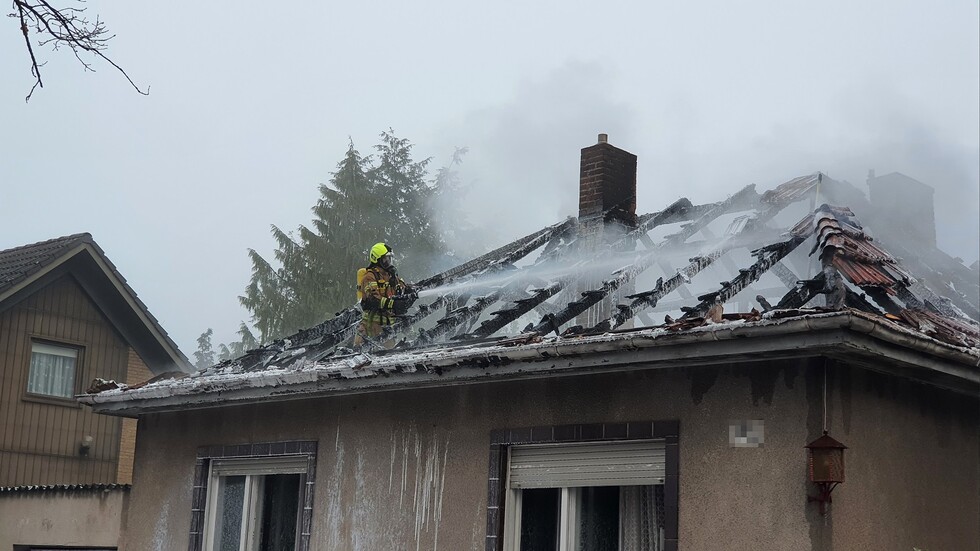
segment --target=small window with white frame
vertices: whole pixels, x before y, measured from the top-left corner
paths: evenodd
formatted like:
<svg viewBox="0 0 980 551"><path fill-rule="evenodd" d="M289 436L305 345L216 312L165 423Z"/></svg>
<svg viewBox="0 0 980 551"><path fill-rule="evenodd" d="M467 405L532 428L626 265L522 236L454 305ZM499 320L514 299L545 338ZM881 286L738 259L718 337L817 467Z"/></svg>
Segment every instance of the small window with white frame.
<svg viewBox="0 0 980 551"><path fill-rule="evenodd" d="M664 549L664 501L665 447L663 439L637 441L518 445L510 446L507 471L503 547L504 551L631 551Z"/></svg>
<svg viewBox="0 0 980 551"><path fill-rule="evenodd" d="M27 387L27 394L60 398L72 398L75 393L77 370L80 358L80 348L75 346L61 345L47 342L31 341L31 355Z"/></svg>
<svg viewBox="0 0 980 551"><path fill-rule="evenodd" d="M298 454L268 457L223 458L211 460L206 503L203 548L207 551L292 551L302 548L299 544L302 527L305 496L307 489L308 455Z"/></svg>

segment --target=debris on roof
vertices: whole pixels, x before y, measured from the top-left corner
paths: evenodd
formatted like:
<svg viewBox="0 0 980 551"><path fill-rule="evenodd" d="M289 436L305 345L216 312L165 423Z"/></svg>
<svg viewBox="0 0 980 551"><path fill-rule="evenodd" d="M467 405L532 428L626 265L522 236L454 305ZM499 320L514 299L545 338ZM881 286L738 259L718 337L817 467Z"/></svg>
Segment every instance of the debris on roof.
<svg viewBox="0 0 980 551"><path fill-rule="evenodd" d="M846 209L837 209L836 212L827 205L823 205L815 215L817 240L814 246L823 251L833 247L833 265L839 270L855 285L860 287L871 286L880 287L890 294L896 294L898 286L907 286L912 280L911 275L899 266L898 261L887 252L876 246L860 225L853 219L853 213Z"/></svg>
<svg viewBox="0 0 980 551"><path fill-rule="evenodd" d="M929 310L908 308L900 311L899 316L904 323L929 336L941 341L965 347L976 348L980 347L980 333L978 333L976 325L965 321L950 317Z"/></svg>
<svg viewBox="0 0 980 551"><path fill-rule="evenodd" d="M89 386L89 388L84 392L87 394L93 394L108 390L118 389L121 386L113 380L108 380L101 378L95 378Z"/></svg>

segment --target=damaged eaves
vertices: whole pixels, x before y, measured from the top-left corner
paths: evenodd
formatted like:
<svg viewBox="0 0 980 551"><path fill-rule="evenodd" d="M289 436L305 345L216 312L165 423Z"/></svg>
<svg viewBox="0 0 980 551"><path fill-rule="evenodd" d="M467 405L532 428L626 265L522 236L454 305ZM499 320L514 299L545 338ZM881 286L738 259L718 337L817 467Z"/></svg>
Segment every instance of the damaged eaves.
<svg viewBox="0 0 980 551"><path fill-rule="evenodd" d="M973 396L980 390L980 372L976 368L980 353L976 348L960 348L926 337L901 322L852 310L798 309L755 314L725 314L719 323L700 324L693 318L658 328L640 328L572 338L526 335L501 341L396 351L383 355L359 353L320 361L270 367L262 371L239 372L229 367L169 381L163 380L134 389L116 388L79 398L100 412L121 415L256 402L391 390L576 374L743 362L762 356L772 359L823 355L879 371L897 374Z"/></svg>
<svg viewBox="0 0 980 551"><path fill-rule="evenodd" d="M54 493L106 493L114 491L129 491L132 486L128 484L102 483L94 483L92 484L66 484L44 485L36 485L5 487L0 487L0 494Z"/></svg>
<svg viewBox="0 0 980 551"><path fill-rule="evenodd" d="M820 316L860 317L904 333L903 347L916 338L936 353L938 341L959 350L957 359L976 369L980 334L976 321L959 304L970 304L968 298L947 299L926 281L916 280L905 264L869 236L848 207L823 205L816 209L816 201L851 196L848 186L818 173L793 179L760 196L750 184L724 201L698 206L683 198L660 212L635 217L635 227L625 226L596 245L583 227L597 222L568 219L535 232L468 262L417 283L418 290L436 289L447 284L479 282L493 275L496 283L481 294L446 293L421 304L376 340L380 342L400 336L402 344L390 351L368 346L358 354L348 348L361 312L351 307L323 323L172 383L209 393L262 381L277 387L312 383L326 376L355 380L402 373L443 377L444 370L467 366L488 369L529 361L519 350L527 349L538 362L537 349L599 341L607 343L587 353L622 351L635 345L619 336L629 332L631 339L724 330L728 326L764 326ZM764 312L725 313L723 307L768 272L789 289L775 307L763 296L757 298ZM675 291L682 295L683 316L677 321L668 317L663 325L616 331ZM688 264L658 279L653 288L638 292L631 290L637 275L654 266L665 266L664 253L688 249L703 251L690 258ZM695 298L683 287L719 259L737 274L714 289ZM801 280L783 261L805 243L812 243L810 253L821 261L822 270L812 279ZM796 225L781 231L770 226L778 213L807 200L809 213ZM590 326L565 328L583 312L616 297L607 318ZM534 311L542 316L516 336L500 338L492 336ZM739 268L731 258L731 252L758 241L768 244L752 249L752 263ZM567 262L564 274L542 282L534 270ZM707 227L725 215L734 217L723 237L717 239ZM651 229L678 223L679 229L657 242L650 238ZM626 262L601 277L584 275L622 259ZM825 297L829 309L804 308L818 295ZM695 247L688 241L700 232L706 238ZM591 246L589 255L575 260L585 246ZM530 262L523 260L540 248L537 258ZM168 385L163 381L148 385L151 389ZM106 389L124 395L132 391ZM100 403L89 395L83 401Z"/></svg>

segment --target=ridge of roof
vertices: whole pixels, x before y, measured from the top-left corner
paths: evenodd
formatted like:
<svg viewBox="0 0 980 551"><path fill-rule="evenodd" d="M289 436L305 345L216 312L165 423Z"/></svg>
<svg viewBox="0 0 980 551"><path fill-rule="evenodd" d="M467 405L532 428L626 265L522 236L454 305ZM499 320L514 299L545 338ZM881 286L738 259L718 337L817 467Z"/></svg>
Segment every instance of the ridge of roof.
<svg viewBox="0 0 980 551"><path fill-rule="evenodd" d="M83 232L18 246L0 251L0 292L29 277L44 268L81 243L94 243L90 233Z"/></svg>
<svg viewBox="0 0 980 551"><path fill-rule="evenodd" d="M78 233L52 238L38 242L20 245L6 249L0 250L0 254L3 254L17 251L21 249L31 248L63 241L68 241L83 238L92 239L91 233L87 232L80 232Z"/></svg>

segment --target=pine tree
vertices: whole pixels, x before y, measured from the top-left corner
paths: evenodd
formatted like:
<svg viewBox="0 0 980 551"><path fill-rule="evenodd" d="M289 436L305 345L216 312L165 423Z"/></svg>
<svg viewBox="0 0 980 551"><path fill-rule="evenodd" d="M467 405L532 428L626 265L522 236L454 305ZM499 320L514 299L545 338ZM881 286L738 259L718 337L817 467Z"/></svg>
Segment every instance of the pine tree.
<svg viewBox="0 0 980 551"><path fill-rule="evenodd" d="M308 262L305 301L318 305L313 324L322 321L334 313L356 302L355 279L356 270L366 265L366 251L374 243L369 236L381 234L385 218L378 200L377 187L368 174L371 169L371 156L363 157L350 142L346 155L338 165L329 183L320 185L319 189L321 196L313 209L314 216L311 227L300 226L299 233Z"/></svg>
<svg viewBox="0 0 980 551"><path fill-rule="evenodd" d="M219 362L237 358L258 347L259 343L245 322L241 322L239 330L237 332L240 340L231 342L227 345L223 344L219 344L218 349L218 356L217 358Z"/></svg>
<svg viewBox="0 0 980 551"><path fill-rule="evenodd" d="M273 225L272 232L277 244L274 257L277 268L254 250L248 250L253 266L251 279L239 301L252 313L254 325L262 339L267 341L319 323L356 302L355 277L357 269L367 265L367 251L374 243L384 241L394 249L400 276L413 280L433 273L433 266L445 264L445 247L433 221L432 201L436 190L436 182L430 183L426 171L429 159L417 161L412 158L412 144L390 130L382 133L375 158L360 155L352 142L329 182L319 186L320 197L314 208L311 226L299 226L295 233L288 233Z"/></svg>
<svg viewBox="0 0 980 551"><path fill-rule="evenodd" d="M217 358L219 362L225 361L233 358L231 349L227 345L223 344L219 344Z"/></svg>
<svg viewBox="0 0 980 551"><path fill-rule="evenodd" d="M434 213L431 206L434 190L427 182L427 166L430 162L430 158L414 161L411 155L412 146L408 140L396 137L392 129L381 134L381 143L375 146L379 163L367 173L374 186L374 193L383 217L386 242L394 248L401 276L416 279L426 276L432 263L444 254L444 248L433 220Z"/></svg>
<svg viewBox="0 0 980 551"><path fill-rule="evenodd" d="M245 322L241 322L240 327L237 333L241 339L234 343L233 353L237 356L243 354L258 347L260 343L257 340Z"/></svg>
<svg viewBox="0 0 980 551"><path fill-rule="evenodd" d="M198 348L194 354L195 362L195 366L199 371L215 364L215 355L212 347L211 338L213 334L213 330L209 327L205 332L200 335L197 340Z"/></svg>

